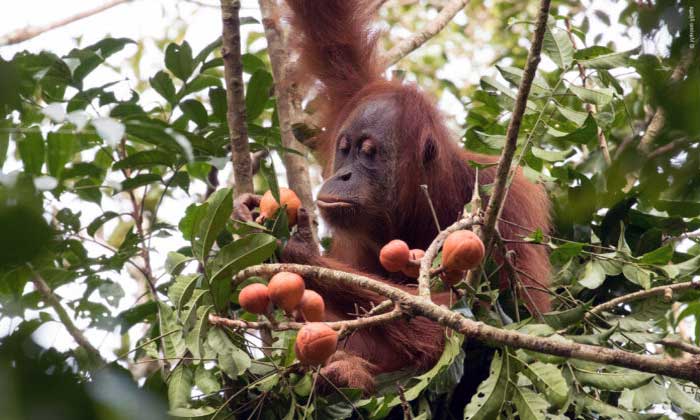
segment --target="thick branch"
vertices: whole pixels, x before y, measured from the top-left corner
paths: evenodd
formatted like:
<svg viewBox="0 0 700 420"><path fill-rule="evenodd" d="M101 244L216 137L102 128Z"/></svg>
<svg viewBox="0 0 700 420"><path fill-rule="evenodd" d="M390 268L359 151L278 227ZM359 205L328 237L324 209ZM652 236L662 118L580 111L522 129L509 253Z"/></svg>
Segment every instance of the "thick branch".
<svg viewBox="0 0 700 420"><path fill-rule="evenodd" d="M269 276L281 271L293 272L307 278L313 278L326 282L331 281L348 286L361 287L386 297L397 303L407 315L425 317L465 335L469 339L474 339L492 346L509 346L569 358L573 358L618 366L692 381L700 385L700 357L679 360L635 354L619 350L558 340L549 338L532 336L515 331L496 328L464 317L458 313L433 303L419 296L413 295L384 283L359 275L320 267L291 264L263 264L246 268L236 275L233 282L238 283L251 276Z"/></svg>
<svg viewBox="0 0 700 420"><path fill-rule="evenodd" d="M656 138L665 125L666 121L666 112L662 107L658 107L646 129L645 133L640 141L638 148L643 154L649 154L652 150L653 143ZM695 51L689 48L682 56L679 62L672 72L670 79L671 82L676 82L681 80L686 74L694 58Z"/></svg>
<svg viewBox="0 0 700 420"><path fill-rule="evenodd" d="M42 26L30 26L17 30L5 35L0 36L0 46L16 44L26 41L49 31L69 24L74 22L100 13L121 4L129 2L132 0L113 0L93 8Z"/></svg>
<svg viewBox="0 0 700 420"><path fill-rule="evenodd" d="M492 240L496 227L496 223L507 192L507 185L510 175L512 162L517 146L517 140L531 87L540 60L540 56L551 0L542 0L540 6L537 18L536 26L523 75L518 91L511 119L507 128L505 145L497 166L493 191L486 209L484 223L481 234L483 241L487 248L487 256L492 244Z"/></svg>
<svg viewBox="0 0 700 420"><path fill-rule="evenodd" d="M79 346L86 350L95 361L103 361L99 352L88 340L80 329L76 327L72 320L58 298L40 275L35 273L32 279L33 284L42 297L45 302L54 309L58 316L60 321Z"/></svg>
<svg viewBox="0 0 700 420"><path fill-rule="evenodd" d="M392 65L418 48L445 28L458 12L464 8L469 0L452 0L444 6L436 18L426 25L424 29L411 37L402 41L391 49L387 54L387 67Z"/></svg>
<svg viewBox="0 0 700 420"><path fill-rule="evenodd" d="M229 131L236 196L246 193L253 193L252 168L251 158L249 149L244 96L244 87L242 73L240 23L239 15L240 7L240 0L221 0L221 9L223 26L222 43L222 56L224 63L224 68L227 97L227 119Z"/></svg>
<svg viewBox="0 0 700 420"><path fill-rule="evenodd" d="M292 122L297 120L296 116L301 115L301 96L291 74L293 71L288 52L290 47L286 45L278 20L280 13L275 0L260 0L259 2L273 75L281 138L284 147L305 153L306 149L295 137L292 130ZM291 153L283 153L281 157L286 170L289 187L297 193L303 205L313 217L315 206L312 193L308 169L308 161L304 156ZM312 222L313 236L316 240L316 234L315 224Z"/></svg>
<svg viewBox="0 0 700 420"><path fill-rule="evenodd" d="M664 295L669 289L673 292L689 290L690 289L700 289L700 281L692 281L688 282L667 285L655 287L647 290L643 290L618 297L594 307L589 310L587 317L606 311L608 311L622 304L659 295Z"/></svg>

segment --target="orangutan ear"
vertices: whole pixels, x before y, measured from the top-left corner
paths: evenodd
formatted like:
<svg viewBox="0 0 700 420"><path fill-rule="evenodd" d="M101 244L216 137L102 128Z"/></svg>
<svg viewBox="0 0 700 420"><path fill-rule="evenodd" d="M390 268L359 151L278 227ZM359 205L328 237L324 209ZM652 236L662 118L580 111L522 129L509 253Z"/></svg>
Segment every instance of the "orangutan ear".
<svg viewBox="0 0 700 420"><path fill-rule="evenodd" d="M437 156L437 146L435 141L433 137L429 136L424 143L422 157L423 155L423 164L427 164L433 161Z"/></svg>

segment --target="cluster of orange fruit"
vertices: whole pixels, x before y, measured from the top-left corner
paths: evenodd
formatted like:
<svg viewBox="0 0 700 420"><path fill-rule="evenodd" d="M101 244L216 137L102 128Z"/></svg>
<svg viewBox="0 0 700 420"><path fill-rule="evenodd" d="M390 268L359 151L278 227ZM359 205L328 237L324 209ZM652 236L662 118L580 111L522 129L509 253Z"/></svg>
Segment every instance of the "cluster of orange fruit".
<svg viewBox="0 0 700 420"><path fill-rule="evenodd" d="M306 289L304 279L295 273L281 272L274 275L267 284L255 283L245 286L239 294L239 303L242 308L249 312L263 315L270 314L274 305L291 315L296 312L307 322L298 332L295 344L295 351L298 359L305 365L316 365L321 364L336 351L338 336L337 332L322 322L325 314L325 304L322 296L311 290Z"/></svg>
<svg viewBox="0 0 700 420"><path fill-rule="evenodd" d="M447 284L454 287L464 276L464 272L477 267L483 259L485 254L484 244L476 234L469 230L459 230L449 234L443 245L442 252L442 269L441 278ZM380 263L389 272L401 272L409 277L416 278L419 274L419 264L425 253L422 249L410 249L404 241L396 239L386 244L380 251Z"/></svg>

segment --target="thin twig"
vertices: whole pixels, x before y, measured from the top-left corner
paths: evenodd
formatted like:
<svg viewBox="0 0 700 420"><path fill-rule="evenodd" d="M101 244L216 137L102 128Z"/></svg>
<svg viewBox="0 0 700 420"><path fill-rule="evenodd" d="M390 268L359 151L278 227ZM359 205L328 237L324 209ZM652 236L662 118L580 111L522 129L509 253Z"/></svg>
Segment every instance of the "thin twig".
<svg viewBox="0 0 700 420"><path fill-rule="evenodd" d="M60 321L79 346L86 350L90 356L94 359L93 362L100 362L95 364L95 368L99 364L105 363L101 356L99 350L92 345L81 330L76 326L61 303L60 299L53 292L46 282L37 272L33 272L32 282L39 293L47 304L52 307L57 314Z"/></svg>
<svg viewBox="0 0 700 420"><path fill-rule="evenodd" d="M387 67L391 66L407 55L414 51L445 28L458 12L464 8L469 0L452 0L444 6L436 18L426 25L423 30L402 41L391 49L387 54Z"/></svg>
<svg viewBox="0 0 700 420"><path fill-rule="evenodd" d="M332 282L350 287L359 287L376 293L390 299L398 304L406 315L424 317L464 335L468 339L476 340L495 347L507 346L524 349L546 354L589 361L616 366L688 380L700 384L700 357L678 360L645 355L641 355L620 350L560 340L553 338L533 336L512 330L505 330L466 318L458 313L385 283L361 275L320 267L295 264L261 264L241 270L234 278L233 283L237 284L252 276L269 276L282 271L296 273L305 278L328 282Z"/></svg>
<svg viewBox="0 0 700 420"><path fill-rule="evenodd" d="M608 311L622 304L659 295L664 295L669 289L673 292L682 291L693 289L700 289L700 281L690 281L688 282L666 285L655 287L647 290L643 290L618 297L589 309L587 316L588 317L594 314L598 314L605 311Z"/></svg>
<svg viewBox="0 0 700 420"><path fill-rule="evenodd" d="M421 261L418 280L418 296L430 301L430 286L431 268L432 262L437 255L442 245L449 234L455 231L471 227L478 218L468 215L454 223L439 233L427 249Z"/></svg>
<svg viewBox="0 0 700 420"><path fill-rule="evenodd" d="M23 42L33 38L51 30L67 25L74 22L100 13L121 4L127 3L133 0L113 0L98 6L42 26L30 26L17 30L5 35L0 36L0 46L11 45Z"/></svg>
<svg viewBox="0 0 700 420"><path fill-rule="evenodd" d="M541 57L540 57L550 6L551 0L541 0L531 47L528 53L527 63L525 67L512 114L506 133L505 145L497 166L493 192L489 200L485 213L484 223L481 229L481 235L488 255L492 245L492 239L495 233L497 220L506 197L508 180L511 173L511 167L517 146L517 140L529 94ZM481 278L477 274L476 279Z"/></svg>
<svg viewBox="0 0 700 420"><path fill-rule="evenodd" d="M235 197L245 193L253 193L254 189L252 178L252 165L248 142L248 134L246 118L246 110L243 90L244 88L242 73L240 24L239 12L240 8L240 0L221 0L221 10L223 26L222 33L222 56L224 63L224 70L227 98L227 119L229 130L235 188Z"/></svg>
<svg viewBox="0 0 700 420"><path fill-rule="evenodd" d="M687 353L693 354L700 355L700 347L691 344L683 341L665 338L665 339L660 340L656 343L664 346L678 349Z"/></svg>

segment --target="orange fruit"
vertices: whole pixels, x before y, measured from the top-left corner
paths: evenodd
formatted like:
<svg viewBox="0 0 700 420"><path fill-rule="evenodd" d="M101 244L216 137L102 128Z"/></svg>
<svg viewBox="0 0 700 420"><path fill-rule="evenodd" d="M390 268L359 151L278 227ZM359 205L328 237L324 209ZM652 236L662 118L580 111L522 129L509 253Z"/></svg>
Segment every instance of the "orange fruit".
<svg viewBox="0 0 700 420"><path fill-rule="evenodd" d="M268 290L268 287L263 284L258 283L254 283L244 287L239 294L239 303L242 308L249 312L257 314L266 314L270 308L270 298Z"/></svg>
<svg viewBox="0 0 700 420"><path fill-rule="evenodd" d="M274 275L270 280L268 284L268 288L270 299L273 303L287 312L290 313L295 309L301 300L305 289L305 284L303 278L295 273L285 272L281 272Z"/></svg>
<svg viewBox="0 0 700 420"><path fill-rule="evenodd" d="M484 258L485 252L485 248L483 243L479 237L473 232L469 230L459 230L450 234L446 239L443 245L442 254L442 265L449 271L459 271L470 270L478 266Z"/></svg>
<svg viewBox="0 0 700 420"><path fill-rule="evenodd" d="M380 251L379 259L382 266L389 272L397 272L402 270L406 265L410 257L410 251L408 245L402 240L395 239L384 245Z"/></svg>
<svg viewBox="0 0 700 420"><path fill-rule="evenodd" d="M305 365L319 365L326 361L329 357L335 353L338 340L338 336L337 332L323 323L317 322L309 323L302 327L298 332L295 344L295 351L298 359Z"/></svg>
<svg viewBox="0 0 700 420"><path fill-rule="evenodd" d="M405 275L412 278L416 278L419 276L420 266L418 265L407 264L401 271ZM409 255L409 261L413 261L420 264L421 260L425 254L424 250L418 249L411 249Z"/></svg>
<svg viewBox="0 0 700 420"><path fill-rule="evenodd" d="M324 320L325 304L321 295L311 290L305 290L298 307L304 319L308 322L319 322Z"/></svg>
<svg viewBox="0 0 700 420"><path fill-rule="evenodd" d="M280 198L280 203L277 202L272 194L272 192L268 190L262 197L259 205L261 220L273 217L279 209L282 206L286 205L286 209L289 225L292 226L296 224L297 215L298 211L301 206L301 201L293 190L286 188L279 188Z"/></svg>

